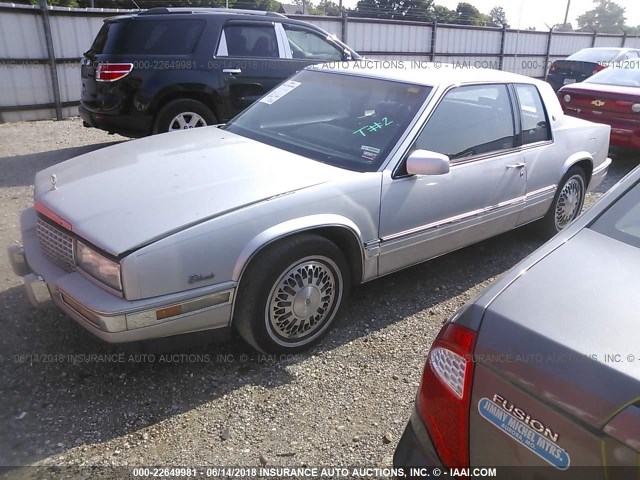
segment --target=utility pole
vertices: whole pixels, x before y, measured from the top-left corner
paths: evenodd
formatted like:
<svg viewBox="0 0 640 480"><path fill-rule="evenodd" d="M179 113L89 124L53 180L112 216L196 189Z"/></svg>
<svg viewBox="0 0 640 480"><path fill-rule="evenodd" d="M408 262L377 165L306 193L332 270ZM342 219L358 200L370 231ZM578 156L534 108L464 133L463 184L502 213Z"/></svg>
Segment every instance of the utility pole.
<svg viewBox="0 0 640 480"><path fill-rule="evenodd" d="M571 0L567 0L567 5L564 19L563 26L564 28L567 24L568 17L570 6L570 4Z"/></svg>

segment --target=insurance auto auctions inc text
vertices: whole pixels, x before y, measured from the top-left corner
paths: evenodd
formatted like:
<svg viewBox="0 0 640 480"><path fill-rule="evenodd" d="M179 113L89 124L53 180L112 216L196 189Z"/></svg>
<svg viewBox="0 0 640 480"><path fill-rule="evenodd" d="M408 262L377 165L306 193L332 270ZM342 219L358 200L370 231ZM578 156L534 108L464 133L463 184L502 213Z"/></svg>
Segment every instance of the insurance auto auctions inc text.
<svg viewBox="0 0 640 480"><path fill-rule="evenodd" d="M471 478L493 477L497 476L496 468L449 468L427 467L389 468L369 467L270 467L207 467L205 472L206 477L225 478L346 478L432 478L438 479L462 477Z"/></svg>
<svg viewBox="0 0 640 480"><path fill-rule="evenodd" d="M330 62L312 65L306 68L323 70L328 69L347 69L356 70L385 69L423 69L427 70L476 68L479 69L500 69L500 62L497 60L456 60L446 63L439 61L417 60L408 61L402 60L380 60L362 59L364 60L352 61Z"/></svg>

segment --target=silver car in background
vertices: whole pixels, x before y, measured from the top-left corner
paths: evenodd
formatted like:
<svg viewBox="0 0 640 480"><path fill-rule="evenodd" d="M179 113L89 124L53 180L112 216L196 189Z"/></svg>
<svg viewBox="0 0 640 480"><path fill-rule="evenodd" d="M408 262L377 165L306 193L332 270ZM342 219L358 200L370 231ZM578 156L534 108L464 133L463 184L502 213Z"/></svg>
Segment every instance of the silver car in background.
<svg viewBox="0 0 640 480"><path fill-rule="evenodd" d="M534 221L550 235L562 229L580 213L587 188L595 188L607 174L610 127L565 116L552 89L547 83L503 72L437 65L421 70L373 68L370 60L342 66L328 64L302 71L272 91L227 125L167 134L124 143L72 159L38 173L35 180L35 206L22 214L23 248L12 248L10 254L16 273L24 277L29 297L35 305L51 301L95 335L109 342L130 342L209 330L224 333L234 327L249 344L262 351L293 351L307 347L325 335L352 287Z"/></svg>
<svg viewBox="0 0 640 480"><path fill-rule="evenodd" d="M410 473L410 467L442 466L472 469L476 466L496 466L499 479L640 479L640 351L638 277L640 269L640 167L636 169L606 193L594 207L457 312L439 333L427 358L414 412L395 453L394 464Z"/></svg>

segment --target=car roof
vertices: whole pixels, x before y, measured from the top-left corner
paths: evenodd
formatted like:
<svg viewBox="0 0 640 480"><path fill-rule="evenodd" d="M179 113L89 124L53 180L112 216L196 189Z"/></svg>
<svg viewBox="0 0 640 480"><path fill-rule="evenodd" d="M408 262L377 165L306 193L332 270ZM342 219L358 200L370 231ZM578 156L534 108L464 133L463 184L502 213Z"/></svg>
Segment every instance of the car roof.
<svg viewBox="0 0 640 480"><path fill-rule="evenodd" d="M634 51L640 51L640 49L628 47L587 47L581 49L577 52L574 53L577 53L586 50L599 50L606 51L604 50L612 51L612 50L621 52Z"/></svg>
<svg viewBox="0 0 640 480"><path fill-rule="evenodd" d="M366 59L361 61L343 62L332 62L308 66L306 70L322 71L370 77L382 79L406 82L428 86L451 85L466 83L527 83L535 85L545 83L540 80L518 74L496 70L469 66L465 64L452 64L436 62L420 62L419 66L407 67L407 61L396 61L370 60Z"/></svg>

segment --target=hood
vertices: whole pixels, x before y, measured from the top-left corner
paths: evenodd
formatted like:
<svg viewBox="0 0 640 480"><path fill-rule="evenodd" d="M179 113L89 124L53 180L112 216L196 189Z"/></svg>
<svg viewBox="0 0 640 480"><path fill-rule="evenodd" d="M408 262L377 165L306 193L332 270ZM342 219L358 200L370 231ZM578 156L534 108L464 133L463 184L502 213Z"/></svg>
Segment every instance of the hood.
<svg viewBox="0 0 640 480"><path fill-rule="evenodd" d="M640 297L637 293L637 273L640 268L640 250L584 227L580 232L521 275L490 303L482 321L476 352L480 355L511 354L510 361L499 366L514 384L542 396L546 401L570 412L595 427L601 428L619 409L638 400L640 389L640 359L638 349L640 338L637 313L640 309Z"/></svg>
<svg viewBox="0 0 640 480"><path fill-rule="evenodd" d="M353 174L349 171L317 162L214 127L208 127L171 133L125 142L77 157L39 172L35 180L35 200L71 224L73 232L109 253L117 255L182 228L276 196L326 182L337 177ZM56 188L52 190L52 175L55 175Z"/></svg>

